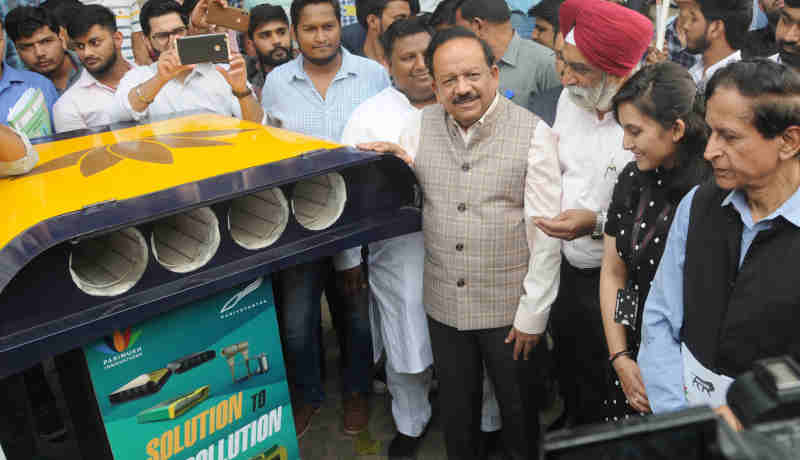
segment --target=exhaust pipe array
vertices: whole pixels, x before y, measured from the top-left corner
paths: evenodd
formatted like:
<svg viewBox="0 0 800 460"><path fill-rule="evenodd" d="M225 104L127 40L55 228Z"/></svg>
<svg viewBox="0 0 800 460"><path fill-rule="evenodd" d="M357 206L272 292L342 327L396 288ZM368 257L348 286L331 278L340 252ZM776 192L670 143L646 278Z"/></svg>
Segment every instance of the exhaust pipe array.
<svg viewBox="0 0 800 460"><path fill-rule="evenodd" d="M71 251L69 257L69 272L74 283L82 291L93 296L118 296L132 289L142 277L148 265L148 249L146 239L136 227L130 227L106 235L81 241ZM219 248L221 237L218 218L211 208L203 207L162 219L153 223L150 245L155 260L164 268L175 273L188 273L203 267L213 258ZM285 231L290 218L290 205L280 188L276 187L231 200L227 219L227 225L234 243L248 250L260 250L273 245ZM341 174L335 172L301 181L294 185L291 202L291 210L300 226L311 231L320 231L331 227L342 215L347 199L346 184Z"/></svg>

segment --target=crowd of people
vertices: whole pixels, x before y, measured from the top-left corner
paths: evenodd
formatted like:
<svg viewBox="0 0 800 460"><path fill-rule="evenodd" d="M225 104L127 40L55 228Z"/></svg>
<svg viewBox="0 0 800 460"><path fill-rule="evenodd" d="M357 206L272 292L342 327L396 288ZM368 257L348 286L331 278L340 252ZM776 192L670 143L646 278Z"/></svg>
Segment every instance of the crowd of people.
<svg viewBox="0 0 800 460"><path fill-rule="evenodd" d="M674 0L678 11L660 32L646 14L651 3L596 0L540 0L519 18L517 2L494 0L300 0L249 4L249 30L241 35L207 22L208 3L226 0L148 0L140 7L132 0L49 0L40 6L19 6L6 13L2 25L26 71L2 61L0 84L0 144L0 175L22 174L37 162L29 137L198 110L231 116L402 158L414 171L423 191L422 230L286 269L273 275L298 438L304 435L324 401L321 341L321 297L325 293L342 349L343 432L356 435L367 427L374 366L383 357L397 434L389 448L389 458L413 458L431 420L430 392L435 378L448 459L486 458L485 432L497 432L507 458L526 459L538 456L541 411L563 399L562 427L614 421L708 403L735 428L741 426L724 399L729 384L757 360L799 351L796 274L800 241L800 0L757 0L768 23L752 31L753 0ZM214 32L229 34L230 63L182 65L175 46L178 37ZM38 126L23 123L19 112L37 105L47 114ZM664 49L655 48L657 33L664 33ZM712 385L690 385L696 377Z"/></svg>

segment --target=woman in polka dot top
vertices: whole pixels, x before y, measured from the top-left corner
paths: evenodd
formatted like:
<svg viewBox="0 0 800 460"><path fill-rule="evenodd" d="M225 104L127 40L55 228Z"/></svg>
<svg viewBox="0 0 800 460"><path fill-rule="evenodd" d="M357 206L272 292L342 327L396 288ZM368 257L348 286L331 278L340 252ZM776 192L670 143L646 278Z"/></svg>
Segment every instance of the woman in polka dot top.
<svg viewBox="0 0 800 460"><path fill-rule="evenodd" d="M650 412L648 399L636 359L640 340L642 309L664 248L674 211L681 198L695 185L708 178L710 169L702 157L708 137L708 129L702 117L695 109L696 86L686 69L672 61L644 67L624 84L614 99L614 114L624 131L623 146L634 154L635 161L628 164L620 174L615 186L604 230L604 252L600 283L600 303L610 362L604 419L610 421Z"/></svg>

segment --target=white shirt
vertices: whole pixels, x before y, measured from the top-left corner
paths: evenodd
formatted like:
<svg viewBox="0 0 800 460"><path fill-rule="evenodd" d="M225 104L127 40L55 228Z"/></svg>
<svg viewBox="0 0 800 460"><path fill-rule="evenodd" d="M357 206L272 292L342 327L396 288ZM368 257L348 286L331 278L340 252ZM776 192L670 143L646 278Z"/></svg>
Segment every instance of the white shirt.
<svg viewBox="0 0 800 460"><path fill-rule="evenodd" d="M730 63L742 60L741 51L738 50L704 70L704 62L701 54L697 62L688 70L701 93L704 92L706 84L714 74L718 70Z"/></svg>
<svg viewBox="0 0 800 460"><path fill-rule="evenodd" d="M531 334L539 334L545 330L549 316L550 307L555 299L559 286L561 257L559 240L549 237L529 220L526 226L528 245L530 252L528 272L523 281L523 292L514 321L514 327L523 332ZM540 217L553 218L561 212L560 199L563 185L560 172L556 146L557 136L546 124L539 122L536 127L529 153L524 196L524 211L526 217ZM422 129L422 118L419 116L408 119L400 136L400 144L413 159L417 155ZM497 95L489 108L476 124L480 123L497 105ZM458 129L462 136L469 136L473 131L474 125L465 131Z"/></svg>
<svg viewBox="0 0 800 460"><path fill-rule="evenodd" d="M371 293L370 316L375 361L379 359L384 349L395 372L413 374L424 371L433 361L426 315L422 301L424 260L424 241L420 231L369 244L369 281ZM408 118L419 119L421 111L413 106L404 94L390 86L361 104L354 110L345 127L342 136L342 143L349 145L375 141L399 142L402 129ZM338 270L350 268L360 263L360 248L355 248L334 258L334 262Z"/></svg>
<svg viewBox="0 0 800 460"><path fill-rule="evenodd" d="M34 149L26 135L13 127L8 127L16 133L23 143L25 147L25 153L22 158L9 162L0 162L0 178L15 175L19 175L27 173L35 166L38 161L38 152Z"/></svg>
<svg viewBox="0 0 800 460"><path fill-rule="evenodd" d="M120 82L114 97L111 117L114 122L134 120L138 121L149 116L169 115L179 111L204 110L218 114L242 118L240 102L233 94L230 85L211 63L199 63L185 78L182 82L177 79L172 79L163 86L151 104L142 112L134 111L128 98L130 92L134 87L147 81L157 74L157 62L146 66L141 66L130 69Z"/></svg>
<svg viewBox="0 0 800 460"><path fill-rule="evenodd" d="M430 13L434 12L436 8L442 0L420 0L420 11L423 12L430 12Z"/></svg>
<svg viewBox="0 0 800 460"><path fill-rule="evenodd" d="M559 98L553 130L558 137L557 150L562 176L562 193L561 210L586 209L597 212L603 212L608 208L618 175L633 158L633 154L623 148L623 131L614 118L613 112L607 112L601 121L595 112L584 109L573 102L566 87ZM567 260L572 266L583 269L600 267L603 253L603 240L593 240L589 235L562 243L562 250Z"/></svg>
<svg viewBox="0 0 800 460"><path fill-rule="evenodd" d="M114 102L114 89L100 82L84 68L78 80L68 89L61 96L53 106L53 118L56 132L62 132L106 125L111 123L111 108Z"/></svg>

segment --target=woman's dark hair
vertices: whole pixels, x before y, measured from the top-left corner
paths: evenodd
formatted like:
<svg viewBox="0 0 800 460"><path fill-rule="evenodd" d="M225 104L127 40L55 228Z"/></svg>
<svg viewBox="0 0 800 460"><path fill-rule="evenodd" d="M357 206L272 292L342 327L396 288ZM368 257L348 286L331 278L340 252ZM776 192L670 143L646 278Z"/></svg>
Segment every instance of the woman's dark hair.
<svg viewBox="0 0 800 460"><path fill-rule="evenodd" d="M141 9L140 14L140 24L144 35L150 37L151 27L149 22L151 18L160 17L171 13L175 13L179 15L184 25L188 25L189 20L188 15L184 14L180 4L173 0L148 0Z"/></svg>
<svg viewBox="0 0 800 460"><path fill-rule="evenodd" d="M435 33L425 53L425 63L430 72L431 76L435 76L433 63L435 53L439 47L451 40L459 38L467 38L477 41L481 46L487 66L491 68L494 63L495 58L491 49L487 43L476 35L471 31L462 27L457 26L441 30Z"/></svg>
<svg viewBox="0 0 800 460"><path fill-rule="evenodd" d="M613 99L613 107L615 118L619 123L619 106L624 103L630 103L646 116L657 122L665 129L671 129L677 120L682 120L685 126L684 134L676 148L674 178L670 187L670 199L677 202L695 185L704 181L710 174L710 167L703 157L709 134L709 129L698 109L697 88L691 76L684 67L676 63L667 61L661 63L644 67L625 82Z"/></svg>
<svg viewBox="0 0 800 460"><path fill-rule="evenodd" d="M341 8L339 0L293 0L290 8L290 12L292 27L297 31L300 15L305 7L314 4L329 4L333 7L335 16L340 26L341 24Z"/></svg>
<svg viewBox="0 0 800 460"><path fill-rule="evenodd" d="M101 5L87 5L80 8L75 15L67 25L67 31L69 36L73 39L85 36L93 26L98 25L106 29L112 34L117 32L116 17L111 10Z"/></svg>
<svg viewBox="0 0 800 460"><path fill-rule="evenodd" d="M717 71L706 85L706 99L710 99L718 88L723 87L736 89L741 95L752 100L753 124L757 131L766 139L772 139L784 132L786 128L800 124L800 104L796 101L800 93L800 75L788 67L766 59L754 59L730 64Z"/></svg>

